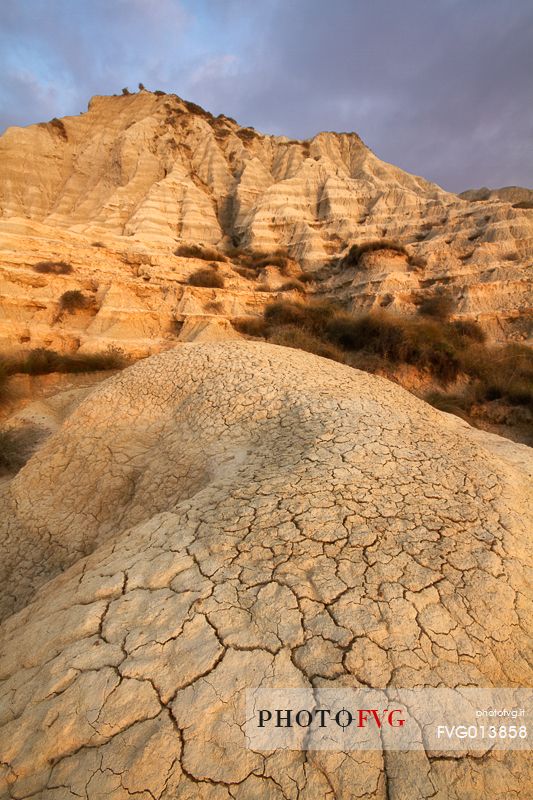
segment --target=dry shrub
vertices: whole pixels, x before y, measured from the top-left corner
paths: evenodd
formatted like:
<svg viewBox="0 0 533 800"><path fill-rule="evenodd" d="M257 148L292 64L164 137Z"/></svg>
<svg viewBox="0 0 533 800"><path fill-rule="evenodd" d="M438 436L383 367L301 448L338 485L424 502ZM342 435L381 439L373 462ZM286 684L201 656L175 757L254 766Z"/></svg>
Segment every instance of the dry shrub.
<svg viewBox="0 0 533 800"><path fill-rule="evenodd" d="M422 269L426 267L427 263L426 259L421 256L415 255L410 255L409 258L409 266L415 269Z"/></svg>
<svg viewBox="0 0 533 800"><path fill-rule="evenodd" d="M296 291L304 294L306 293L306 289L304 285L301 281L297 279L293 279L284 283L279 287L279 291L283 292L292 291Z"/></svg>
<svg viewBox="0 0 533 800"><path fill-rule="evenodd" d="M423 316L430 317L437 320L444 321L449 318L454 309L454 304L452 298L446 292L437 292L432 295L422 298L418 304L418 313Z"/></svg>
<svg viewBox="0 0 533 800"><path fill-rule="evenodd" d="M8 397L9 370L7 364L2 360L0 360L0 403L5 401Z"/></svg>
<svg viewBox="0 0 533 800"><path fill-rule="evenodd" d="M316 303L279 301L266 307L265 318L272 329L288 325L297 327L346 352L364 351L393 363L410 363L429 370L441 380L446 382L454 379L458 374L460 367L456 344L452 341L448 331L435 322L429 320L403 319L382 312L356 316L342 311L334 304L328 301Z"/></svg>
<svg viewBox="0 0 533 800"><path fill-rule="evenodd" d="M232 247L227 251L227 255L230 260L237 262L240 266L254 271L256 275L262 269L268 266L272 266L276 267L284 274L288 267L291 260L286 249L280 248L270 252L263 251L245 250L238 247Z"/></svg>
<svg viewBox="0 0 533 800"><path fill-rule="evenodd" d="M265 318L271 326L288 325L296 325L306 329L315 335L324 336L327 324L334 314L339 313L339 307L331 301L316 301L308 303L294 300L280 300L268 305L265 310Z"/></svg>
<svg viewBox="0 0 533 800"><path fill-rule="evenodd" d="M384 250L392 251L407 256L409 255L405 247L399 243L392 240L384 239L366 242L361 244L355 244L351 246L346 256L341 259L341 266L346 267L360 267L363 255L369 252Z"/></svg>
<svg viewBox="0 0 533 800"><path fill-rule="evenodd" d="M242 277L248 280L254 280L257 276L256 271L247 267L241 266L233 267L234 271Z"/></svg>
<svg viewBox="0 0 533 800"><path fill-rule="evenodd" d="M80 290L69 290L61 295L59 302L59 307L61 311L66 311L69 313L73 313L77 310L82 310L88 307L89 301Z"/></svg>
<svg viewBox="0 0 533 800"><path fill-rule="evenodd" d="M247 128L242 128L236 131L236 135L244 142L247 141L251 141L257 138L259 138L259 134L255 130L254 128L249 127Z"/></svg>
<svg viewBox="0 0 533 800"><path fill-rule="evenodd" d="M43 261L35 264L33 268L36 272L46 274L53 274L62 275L72 273L72 265L64 261Z"/></svg>
<svg viewBox="0 0 533 800"><path fill-rule="evenodd" d="M0 430L0 473L9 473L13 474L19 471L29 459L37 447L46 436L46 432L34 425L25 425L24 427L13 429L9 428Z"/></svg>
<svg viewBox="0 0 533 800"><path fill-rule="evenodd" d="M200 116L207 119L214 119L212 113L206 110L199 105L191 101L183 100L184 105L190 113Z"/></svg>
<svg viewBox="0 0 533 800"><path fill-rule="evenodd" d="M466 371L477 379L476 392L476 400L481 401L487 401L502 399L513 405L520 405L529 407L533 409L533 350L525 345L513 344L490 348L479 344L474 344L465 351L463 359Z"/></svg>
<svg viewBox="0 0 533 800"><path fill-rule="evenodd" d="M6 366L8 374L21 373L33 375L46 374L56 372L73 373L117 369L123 368L126 364L126 360L122 351L115 347L110 347L103 353L87 354L83 353L69 354L61 354L45 348L37 348L32 350L24 357L17 359L10 359L4 358L3 362Z"/></svg>
<svg viewBox="0 0 533 800"><path fill-rule="evenodd" d="M464 417L471 412L473 405L489 403L493 401L499 401L512 406L519 406L533 412L533 352L526 346L515 344L492 347L487 347L480 343L473 343L462 352L462 369L470 378L470 383L461 394L448 395L441 392L430 393L425 399L437 408Z"/></svg>
<svg viewBox="0 0 533 800"><path fill-rule="evenodd" d="M190 245L186 244L180 244L174 252L174 255L184 258L194 258L208 261L223 262L226 260L224 255L214 248L210 248L194 244Z"/></svg>
<svg viewBox="0 0 533 800"><path fill-rule="evenodd" d="M251 336L265 338L268 332L269 328L268 322L262 317L248 316L250 317L240 317L232 320L232 326L240 333Z"/></svg>
<svg viewBox="0 0 533 800"><path fill-rule="evenodd" d="M273 332L268 338L269 342L280 345L302 350L326 358L343 363L345 359L342 351L330 343L326 342L302 329L295 326L285 326Z"/></svg>
<svg viewBox="0 0 533 800"><path fill-rule="evenodd" d="M460 339L465 339L480 343L484 343L486 340L486 334L479 325L479 324L472 320L468 320L456 320L450 323L452 332L455 332Z"/></svg>
<svg viewBox="0 0 533 800"><path fill-rule="evenodd" d="M189 285L207 288L217 288L222 289L225 285L224 277L212 269L199 269L190 275L188 281Z"/></svg>
<svg viewBox="0 0 533 800"><path fill-rule="evenodd" d="M223 310L223 303L219 301L208 301L203 308L206 310L215 313L221 313Z"/></svg>

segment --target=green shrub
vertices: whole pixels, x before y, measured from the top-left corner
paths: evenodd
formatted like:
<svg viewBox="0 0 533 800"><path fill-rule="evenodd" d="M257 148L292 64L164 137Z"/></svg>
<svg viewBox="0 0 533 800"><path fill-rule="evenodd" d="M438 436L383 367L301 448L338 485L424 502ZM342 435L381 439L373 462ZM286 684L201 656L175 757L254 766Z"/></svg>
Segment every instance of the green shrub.
<svg viewBox="0 0 533 800"><path fill-rule="evenodd" d="M184 258L194 258L209 261L223 262L226 260L224 255L215 249L213 248L209 248L194 244L190 245L182 244L174 251L174 255Z"/></svg>
<svg viewBox="0 0 533 800"><path fill-rule="evenodd" d="M34 264L33 269L37 272L47 274L53 274L62 275L72 273L72 266L68 263L64 261L44 261Z"/></svg>
<svg viewBox="0 0 533 800"><path fill-rule="evenodd" d="M225 285L224 277L212 269L199 269L189 276L188 283L193 286L209 288L217 288L222 289Z"/></svg>
<svg viewBox="0 0 533 800"><path fill-rule="evenodd" d="M77 310L81 310L87 308L89 301L80 290L69 290L61 295L59 302L59 307L61 311L66 311L69 313L73 313Z"/></svg>

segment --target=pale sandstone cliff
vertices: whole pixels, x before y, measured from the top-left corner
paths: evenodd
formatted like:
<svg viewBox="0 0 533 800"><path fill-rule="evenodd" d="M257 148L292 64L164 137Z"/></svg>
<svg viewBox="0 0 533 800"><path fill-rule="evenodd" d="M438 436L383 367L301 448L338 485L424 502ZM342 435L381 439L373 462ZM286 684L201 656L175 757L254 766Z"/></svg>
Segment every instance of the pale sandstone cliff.
<svg viewBox="0 0 533 800"><path fill-rule="evenodd" d="M230 260L224 267L226 290L186 288L187 277L200 263L172 255L178 242L200 242L226 249L231 245L270 251L281 245L309 271L322 270L321 291L337 293L355 309L388 307L391 311L413 312L415 299L442 286L452 295L457 316L478 320L494 338L526 338L531 312L530 272L533 249L533 213L494 199L474 205L378 159L356 134L321 133L306 142L256 133L223 116L216 118L173 95L158 95L144 91L136 95L92 98L87 113L21 129L11 127L0 139L0 348L14 350L42 346L69 351L102 349L112 343L137 356L167 348L175 339L173 320L183 321L187 316L228 317L259 312L270 295L255 292L264 276L253 282L234 273ZM385 237L399 241L414 259L376 252L364 270L329 274L326 265L351 244ZM93 301L84 313L58 315L58 301L64 290L82 289ZM56 259L71 262L74 271L66 276L36 275L32 268L39 261Z"/></svg>
<svg viewBox="0 0 533 800"><path fill-rule="evenodd" d="M325 800L331 798L460 800L482 797L526 798L531 779L526 753L487 752L470 755L386 752L255 752L244 747L244 696L247 686L526 686L533 678L527 661L531 587L524 572L531 563L531 450L473 430L457 419L438 412L390 382L308 354L271 345L235 342L218 344L188 344L139 363L98 386L2 492L0 514L3 614L19 608L0 628L0 797L38 800L156 798L160 800Z"/></svg>

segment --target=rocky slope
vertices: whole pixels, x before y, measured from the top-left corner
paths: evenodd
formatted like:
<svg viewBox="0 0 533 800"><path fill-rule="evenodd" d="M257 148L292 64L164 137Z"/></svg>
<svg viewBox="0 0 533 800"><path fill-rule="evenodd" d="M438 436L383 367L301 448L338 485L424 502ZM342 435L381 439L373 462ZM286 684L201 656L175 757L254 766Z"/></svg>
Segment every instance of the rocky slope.
<svg viewBox="0 0 533 800"><path fill-rule="evenodd" d="M533 202L533 190L524 187L514 186L508 186L497 189L490 189L486 186L479 189L471 189L460 193L459 197L470 201L479 202L490 200L502 200L512 204L516 204Z"/></svg>
<svg viewBox="0 0 533 800"><path fill-rule="evenodd" d="M258 286L275 292L284 279L271 267L252 279L236 273L232 254L221 267L227 281L224 290L187 287L188 275L202 263L173 254L178 243L202 243L226 252L233 246L270 252L282 246L300 266L322 278L320 284L308 283L308 290L337 293L355 309L387 307L400 313L412 312L419 297L443 288L452 296L457 316L478 320L494 338L527 338L531 301L530 267L533 249L533 212L495 199L473 204L378 159L355 133L320 133L308 142L262 135L223 116L215 117L176 96L143 91L135 95L92 98L87 113L25 128L10 128L0 139L0 349L21 350L42 346L68 351L100 350L115 344L136 356L171 347L176 337L176 325L192 317L181 339L209 329L209 338L224 336L230 330L224 321L233 316L259 312L270 294L257 292ZM387 238L404 245L407 256L378 250L361 270L331 270L331 263L354 243ZM59 300L65 291L81 290L89 301L83 311L60 313ZM73 270L65 275L35 273L35 264L44 261L65 261Z"/></svg>
<svg viewBox="0 0 533 800"><path fill-rule="evenodd" d="M63 800L70 797L205 800L325 800L332 797L405 798L526 797L531 780L526 753L490 751L466 756L428 752L258 752L244 748L244 694L247 687L366 686L528 686L533 675L527 662L530 585L526 578L532 522L530 450L475 431L456 418L438 412L390 382L308 354L262 343L187 344L139 363L96 387L71 413L15 479L0 489L1 611L8 617L0 630L0 798Z"/></svg>

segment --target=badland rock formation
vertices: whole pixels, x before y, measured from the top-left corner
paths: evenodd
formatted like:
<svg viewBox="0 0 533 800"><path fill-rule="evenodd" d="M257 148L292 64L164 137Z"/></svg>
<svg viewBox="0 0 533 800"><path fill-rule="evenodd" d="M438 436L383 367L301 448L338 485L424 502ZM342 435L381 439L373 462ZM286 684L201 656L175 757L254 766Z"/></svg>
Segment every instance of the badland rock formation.
<svg viewBox="0 0 533 800"><path fill-rule="evenodd" d="M452 295L456 317L477 320L494 339L527 339L531 307L530 267L533 248L533 212L490 197L485 203L472 203L378 159L355 133L320 133L307 142L263 135L224 116L215 117L176 96L144 91L134 95L92 98L87 113L24 128L10 128L0 139L0 291L3 297L0 324L0 349L9 351L46 347L66 352L103 350L114 344L135 357L170 348L176 341L176 324L188 323L180 338L227 338L231 317L259 313L285 280L272 265L253 278L235 272L231 246L271 252L285 247L295 262L321 281L307 283L309 291L336 295L356 311L387 307L392 312L413 313L417 299L441 289ZM174 255L177 243L213 245L229 256L217 267L225 282L224 289L187 286L188 277L206 262ZM382 239L395 240L406 248L406 254L385 249L370 254L361 268L334 269L335 263L352 244ZM71 313L61 311L60 298L67 291L82 291L86 306ZM65 262L73 269L67 274L40 274L33 268L42 261Z"/></svg>
<svg viewBox="0 0 533 800"><path fill-rule="evenodd" d="M471 189L460 193L458 197L475 202L498 199L513 204L521 204L533 202L533 190L524 187L514 186L508 186L495 189L490 189L486 186L479 189Z"/></svg>

